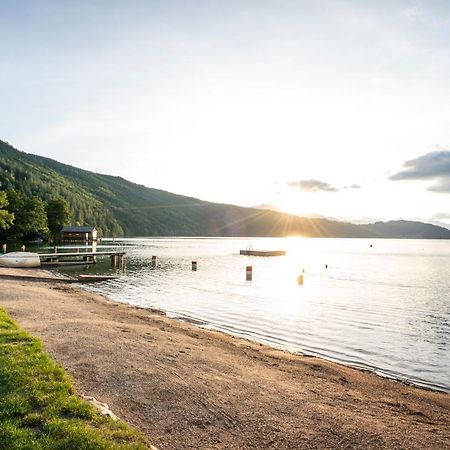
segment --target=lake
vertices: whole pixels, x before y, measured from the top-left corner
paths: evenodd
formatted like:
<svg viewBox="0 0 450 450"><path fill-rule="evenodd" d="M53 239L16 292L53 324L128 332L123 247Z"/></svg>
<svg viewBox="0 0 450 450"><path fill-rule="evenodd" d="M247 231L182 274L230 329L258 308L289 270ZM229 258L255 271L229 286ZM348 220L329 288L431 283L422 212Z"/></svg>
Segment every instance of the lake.
<svg viewBox="0 0 450 450"><path fill-rule="evenodd" d="M334 239L304 238L141 238L115 240L114 245L124 245L127 252L125 273L117 280L87 285L87 289L102 293L117 301L164 311L170 316L193 321L201 326L218 330L289 351L315 355L435 389L450 391L450 241L440 240ZM61 268L60 272L70 275L81 273L115 273L107 257L94 266ZM251 246L255 249L286 249L286 256L264 257L239 256L239 250ZM246 281L245 267L253 266L253 281ZM191 271L192 260L197 260L198 271ZM303 273L303 285L298 285L297 276ZM152 267L151 258L157 256L156 266Z"/></svg>

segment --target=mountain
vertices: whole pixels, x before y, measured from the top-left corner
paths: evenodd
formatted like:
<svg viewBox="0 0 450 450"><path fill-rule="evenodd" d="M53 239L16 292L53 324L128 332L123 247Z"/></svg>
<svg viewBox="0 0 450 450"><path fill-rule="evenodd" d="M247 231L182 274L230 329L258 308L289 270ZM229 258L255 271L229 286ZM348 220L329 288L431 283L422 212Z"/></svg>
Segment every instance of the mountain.
<svg viewBox="0 0 450 450"><path fill-rule="evenodd" d="M355 237L450 238L450 230L432 225L405 221L359 225L320 218L305 218L264 209L248 208L233 205L213 203L135 184L120 177L94 173L63 164L51 159L22 152L0 140L0 189L12 188L29 196L37 196L45 201L57 197L65 197L71 208L76 223L97 226L105 235L148 236L280 236L297 235L315 237Z"/></svg>
<svg viewBox="0 0 450 450"><path fill-rule="evenodd" d="M415 221L397 220L399 221L377 222L373 224L364 225L360 225L360 227L366 229L376 237L391 238L402 238L425 239L429 238L436 239L448 239L450 230L439 226Z"/></svg>

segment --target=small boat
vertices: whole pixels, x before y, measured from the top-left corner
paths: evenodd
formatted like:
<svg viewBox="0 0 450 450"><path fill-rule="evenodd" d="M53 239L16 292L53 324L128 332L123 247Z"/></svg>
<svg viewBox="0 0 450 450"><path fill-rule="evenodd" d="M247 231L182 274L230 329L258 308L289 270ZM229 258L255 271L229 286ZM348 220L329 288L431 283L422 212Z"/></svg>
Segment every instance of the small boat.
<svg viewBox="0 0 450 450"><path fill-rule="evenodd" d="M26 252L10 252L0 256L0 267L17 268L36 268L41 266L40 258L38 253Z"/></svg>
<svg viewBox="0 0 450 450"><path fill-rule="evenodd" d="M259 256L282 256L286 255L286 251L284 250L259 250L247 249L245 250L240 250L240 255Z"/></svg>
<svg viewBox="0 0 450 450"><path fill-rule="evenodd" d="M99 281L103 281L116 279L119 277L112 275L97 275L82 274L78 275L78 281L83 282Z"/></svg>

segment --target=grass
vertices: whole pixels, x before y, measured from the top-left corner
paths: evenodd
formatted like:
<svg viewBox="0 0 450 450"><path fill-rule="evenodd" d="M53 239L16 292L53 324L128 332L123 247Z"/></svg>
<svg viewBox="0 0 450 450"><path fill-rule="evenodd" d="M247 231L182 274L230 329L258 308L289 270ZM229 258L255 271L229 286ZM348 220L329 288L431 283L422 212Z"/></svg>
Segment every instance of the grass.
<svg viewBox="0 0 450 450"><path fill-rule="evenodd" d="M46 354L40 341L19 328L3 309L0 309L0 449L23 450L43 449L48 450L62 449L66 450L129 449L146 449L150 446L141 434L121 421L115 421L108 417L101 416L94 407L76 395L70 378L63 369Z"/></svg>

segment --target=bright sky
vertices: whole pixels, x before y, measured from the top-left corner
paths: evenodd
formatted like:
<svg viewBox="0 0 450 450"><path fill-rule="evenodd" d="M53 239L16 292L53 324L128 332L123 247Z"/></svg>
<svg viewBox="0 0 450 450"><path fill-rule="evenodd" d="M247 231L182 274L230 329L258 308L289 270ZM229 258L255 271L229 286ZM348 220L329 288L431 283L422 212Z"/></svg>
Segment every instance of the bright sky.
<svg viewBox="0 0 450 450"><path fill-rule="evenodd" d="M54 1L0 0L0 138L23 151L43 155L92 171L116 175L144 185L212 201L245 205L271 204L301 214L313 214L357 220L406 218L450 224L450 1L377 0L371 1L308 0L124 1L104 0Z"/></svg>

